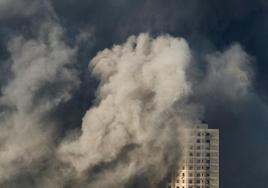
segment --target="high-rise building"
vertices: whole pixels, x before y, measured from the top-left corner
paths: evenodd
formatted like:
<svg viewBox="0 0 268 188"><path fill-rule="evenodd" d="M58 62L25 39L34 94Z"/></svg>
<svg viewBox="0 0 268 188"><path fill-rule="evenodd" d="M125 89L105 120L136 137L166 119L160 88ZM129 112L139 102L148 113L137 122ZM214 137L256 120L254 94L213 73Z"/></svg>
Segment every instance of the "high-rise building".
<svg viewBox="0 0 268 188"><path fill-rule="evenodd" d="M188 140L183 149L183 155L178 166L177 170L173 173L167 186L167 188L219 188L219 131L216 129L210 129L205 125L200 127L194 128L189 129L189 136Z"/></svg>

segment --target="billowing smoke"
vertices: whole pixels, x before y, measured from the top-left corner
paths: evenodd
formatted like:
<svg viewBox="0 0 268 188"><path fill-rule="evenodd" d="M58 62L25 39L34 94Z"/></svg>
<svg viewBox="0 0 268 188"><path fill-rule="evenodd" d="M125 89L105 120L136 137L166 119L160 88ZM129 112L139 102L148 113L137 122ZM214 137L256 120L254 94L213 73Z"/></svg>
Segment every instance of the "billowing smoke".
<svg viewBox="0 0 268 188"><path fill-rule="evenodd" d="M10 65L6 81L2 83L0 103L0 187L15 187L62 188L66 187L115 188L142 187L153 188L162 186L167 176L179 161L182 154L182 147L187 138L183 128L200 124L206 111L206 105L208 100L212 103L217 100L230 101L238 101L247 97L250 93L251 83L253 76L250 63L251 59L238 44L232 46L224 52L214 52L210 54L202 61L198 61L185 39L165 35L154 38L147 34L132 36L124 43L99 52L91 61L89 65L92 76L99 80L95 103L85 114L81 126L81 132L69 130L66 138L59 134L62 125L55 116L57 109L67 102L72 99L74 92L79 89L80 81L78 71L75 67L77 60L77 48L67 44L64 39L65 35L62 26L50 20L43 23L33 37L25 36L16 36L7 43L10 56L6 63ZM79 44L87 38L91 38L91 34L84 33L81 40L76 40Z"/></svg>
<svg viewBox="0 0 268 188"><path fill-rule="evenodd" d="M198 122L198 118L194 109L187 107L187 97L191 92L191 84L187 81L186 74L186 69L190 66L191 54L189 47L185 40L164 36L153 39L144 33L137 37L130 37L126 43L122 45L116 45L110 50L105 50L99 53L92 61L90 65L93 75L100 79L100 84L98 89L97 104L87 112L83 120L82 129L82 135L76 140L70 143L63 144L60 150L63 160L72 164L79 174L84 173L89 175L90 187L123 187L129 182L140 176L148 180L148 187L156 187L159 182L167 175L167 173L180 157L180 144L183 139L180 128L193 125Z"/></svg>
<svg viewBox="0 0 268 188"><path fill-rule="evenodd" d="M267 163L268 153L263 151L267 142L266 134L268 118L267 93L267 18L267 4L265 0L235 0L198 2L194 0L156 0L134 1L118 0L112 1L86 0L0 0L0 188L99 188L103 187L126 188L144 187L149 188L164 187L169 174L180 160L184 143L188 137L183 128L198 125L204 120L213 128L220 128L220 160L221 187L266 187ZM230 171L239 175L236 179L231 179Z"/></svg>
<svg viewBox="0 0 268 188"><path fill-rule="evenodd" d="M0 117L1 121L0 132L1 147L0 154L0 184L28 171L30 172L39 166L39 162L43 161L47 155L51 155L53 151L53 145L56 139L52 137L52 133L57 131L57 125L49 118L57 107L70 99L73 91L78 87L79 83L76 70L71 67L74 62L75 50L70 48L63 42L62 37L63 32L61 27L53 23L43 24L36 39L27 40L22 36L18 36L14 38L9 42L8 47L10 54L10 58L7 63L11 64L9 78L5 87L2 88L0 102L1 108Z"/></svg>
<svg viewBox="0 0 268 188"><path fill-rule="evenodd" d="M88 187L159 187L161 182L179 161L181 154L181 149L187 138L182 128L198 125L202 119L202 108L201 101L194 104L190 99L208 95L212 92L219 97L229 100L237 99L247 94L251 81L248 55L243 51L239 45L235 45L222 54L218 53L208 56L207 72L203 78L196 76L200 71L190 74L193 65L191 51L185 39L162 36L154 39L145 34L141 34L137 37L130 37L125 44L114 46L111 50L106 49L94 57L90 65L93 75L100 79L100 83L97 93L97 104L88 111L83 120L81 136L75 140L63 142L59 151L61 159L75 168L77 174L87 182Z"/></svg>

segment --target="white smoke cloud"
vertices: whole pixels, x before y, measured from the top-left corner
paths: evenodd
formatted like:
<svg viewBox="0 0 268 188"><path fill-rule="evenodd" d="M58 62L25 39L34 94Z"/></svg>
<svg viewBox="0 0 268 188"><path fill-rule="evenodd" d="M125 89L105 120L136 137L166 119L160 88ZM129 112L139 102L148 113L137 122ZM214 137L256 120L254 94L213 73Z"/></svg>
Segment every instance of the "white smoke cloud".
<svg viewBox="0 0 268 188"><path fill-rule="evenodd" d="M233 45L223 53L218 52L211 54L207 56L207 71L205 77L202 81L198 87L199 91L205 96L212 95L216 96L220 98L225 98L234 101L242 98L246 96L250 90L253 78L253 72L251 66L252 58L242 49L240 45L236 44Z"/></svg>
<svg viewBox="0 0 268 188"><path fill-rule="evenodd" d="M166 175L170 167L177 159L180 155L180 143L182 138L180 135L180 130L183 126L192 125L194 121L186 116L182 116L182 113L188 113L187 108L183 108L184 99L191 91L191 86L186 79L185 71L190 64L191 58L190 50L185 40L163 36L154 40L144 33L137 37L130 37L125 44L115 46L110 50L107 49L99 53L91 62L92 73L102 81L98 90L98 97L99 103L87 112L83 120L81 137L76 141L62 145L61 151L61 155L64 161L70 162L76 169L80 173L93 171L98 165L107 164L107 168L104 166L100 173L96 175L96 180L91 180L90 187L124 187L126 182L138 175L142 174L150 179L150 183L152 187L156 186ZM176 103L182 103L180 107L180 112L176 110Z"/></svg>
<svg viewBox="0 0 268 188"><path fill-rule="evenodd" d="M46 23L41 26L38 38L27 40L22 36L18 36L11 40L8 45L10 55L9 63L12 63L11 70L12 76L6 86L2 90L2 94L0 101L2 111L0 115L0 138L1 142L0 147L0 184L19 174L23 168L29 168L39 160L52 152L54 139L51 134L56 127L52 127L54 123L49 121L45 116L52 112L56 107L70 99L73 91L76 89L79 83L76 71L71 66L74 62L75 50L67 46L62 39L63 32L61 27L54 23Z"/></svg>
<svg viewBox="0 0 268 188"><path fill-rule="evenodd" d="M89 187L124 187L131 179L141 175L148 178L149 187L156 187L161 180L166 176L169 169L178 162L182 145L185 138L182 137L182 128L197 125L201 119L202 114L197 106L191 104L188 100L191 95L195 95L192 91L192 85L187 78L187 69L191 69L191 51L185 40L168 36L163 36L153 39L144 33L136 37L130 37L125 44L115 46L111 49L100 52L91 62L92 73L101 80L98 92L98 104L87 112L83 120L82 129L82 135L76 140L68 143L64 143L60 149L60 155L65 162L72 164L80 175L93 173L95 178L89 178ZM201 81L203 92L218 92L227 97L232 97L247 92L250 84L250 78L247 71L248 56L237 44L222 54L208 55L208 69L207 76ZM96 172L95 168L101 168Z"/></svg>
<svg viewBox="0 0 268 188"><path fill-rule="evenodd" d="M12 76L6 86L2 88L0 100L1 109L0 116L0 186L13 187L63 188L66 184L76 187L86 187L97 188L112 187L116 188L133 187L138 178L142 178L147 187L157 187L161 181L165 178L175 164L179 162L183 144L187 138L183 128L198 125L203 117L202 102L198 101L199 97L215 95L220 98L238 100L250 92L252 73L250 66L250 58L239 45L232 46L224 52L216 52L207 56L206 67L203 77L193 76L201 73L192 61L192 53L185 39L168 36L153 38L146 34L130 37L126 43L101 51L91 60L90 67L93 76L100 80L95 105L87 111L83 119L81 134L71 139L67 138L60 142L60 147L54 142L56 136L54 130L58 128L57 123L47 117L60 105L69 100L79 84L77 73L72 67L75 61L76 49L67 46L63 39L63 29L55 23L45 22L41 27L37 38L27 39L22 36L16 37L9 42L10 59ZM24 186L13 181L26 170L35 184L28 183ZM79 44L92 36L87 33L83 33L81 40L76 40ZM41 168L45 169L45 173L37 172ZM188 70L195 70L194 74L190 74Z"/></svg>
<svg viewBox="0 0 268 188"><path fill-rule="evenodd" d="M257 95L251 93L253 74L250 57L238 43L222 52L215 52L208 54L204 66L204 70L200 70L192 60L193 53L184 39L167 36L153 38L146 34L130 37L126 43L101 51L91 60L90 69L92 73L100 82L96 95L96 104L87 111L83 119L81 133L70 138L60 139L56 132L60 127L59 123L53 119L55 110L62 104L70 100L74 91L78 88L79 82L77 73L73 66L76 60L77 49L85 47L92 48L88 43L95 39L92 33L94 29L90 27L80 31L74 40L80 48L72 48L64 42L64 29L59 24L55 23L58 19L49 0L0 0L0 21L16 18L25 18L39 20L35 23L39 33L33 38L18 35L8 42L10 72L8 82L0 90L0 187L7 188L53 188L76 187L104 188L109 187L115 188L126 187L157 187L176 163L180 160L183 144L187 138L183 128L199 124L208 105L217 106L217 101L223 101L225 106L244 100L248 100L255 105L260 105L263 111L267 110L267 106L263 104ZM185 28L184 22L193 23L193 28L199 23L190 21L194 18L196 3L189 2L186 6L192 9L172 15L172 11L161 10L163 4L148 1L140 12L140 16L135 15L140 26L146 30L159 31L166 27L170 31L174 30L174 24L167 20L176 20L178 27ZM135 24L124 28L118 27L122 35L136 29ZM154 14L144 16L152 6Z"/></svg>

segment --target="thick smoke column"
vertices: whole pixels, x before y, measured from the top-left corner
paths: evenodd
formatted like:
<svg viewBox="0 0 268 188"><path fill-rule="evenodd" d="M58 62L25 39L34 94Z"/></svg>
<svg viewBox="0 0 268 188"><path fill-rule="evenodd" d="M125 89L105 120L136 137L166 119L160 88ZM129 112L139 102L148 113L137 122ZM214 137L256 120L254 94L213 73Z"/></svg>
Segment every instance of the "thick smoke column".
<svg viewBox="0 0 268 188"><path fill-rule="evenodd" d="M43 188L83 187L98 188L143 187L152 188L159 187L169 173L179 161L182 154L182 146L187 139L184 128L198 125L203 118L207 101L215 94L222 100L232 101L247 97L251 83L251 77L250 58L239 45L234 45L223 53L218 52L207 56L205 70L199 70L191 51L186 41L181 38L175 38L167 35L153 38L146 34L130 37L123 45L116 45L111 49L106 49L98 53L91 61L90 68L92 73L100 82L95 105L88 110L84 116L80 135L71 136L64 139L58 137L55 130L60 126L51 115L59 105L69 100L79 84L76 70L72 67L75 60L76 50L66 45L62 38L64 33L58 24L47 22L42 25L36 39L28 40L21 36L12 39L9 43L11 70L12 76L2 90L1 105L0 186L5 187L34 187Z"/></svg>
<svg viewBox="0 0 268 188"><path fill-rule="evenodd" d="M63 144L60 151L64 161L71 163L79 174L89 174L90 187L124 187L131 181L135 182L135 178L142 177L148 181L142 186L156 187L178 161L181 155L180 150L182 145L186 138L182 138L182 128L197 125L203 116L197 105L193 105L189 100L190 96L195 96L191 84L187 79L187 73L191 63L191 52L185 40L168 36L164 36L153 39L144 33L136 37L130 37L125 44L114 46L111 50L107 49L99 53L92 61L90 66L93 74L100 79L100 85L98 89L98 100L96 105L87 112L83 120L82 129L82 134L77 140ZM205 88L201 90L208 92L212 89L216 92L221 90L213 88L220 83L225 91L224 84L232 83L232 92L239 90L247 90L248 74L240 68L247 61L246 55L239 46L234 46L225 53L209 57L208 73L206 77L196 82ZM227 81L215 79L219 76L228 76ZM236 75L228 71L236 71L241 74ZM222 61L227 57L228 62ZM228 93L222 95L229 97ZM197 91L197 95L203 92ZM215 74L216 70L219 74Z"/></svg>
<svg viewBox="0 0 268 188"><path fill-rule="evenodd" d="M122 45L116 45L110 50L107 49L99 53L92 61L90 66L92 70L93 75L100 79L100 85L98 89L98 101L96 105L87 112L83 120L82 129L82 134L78 140L62 145L61 152L63 160L70 162L76 169L80 173L93 174L89 175L90 187L124 187L126 183L139 176L148 178L148 187L156 187L160 181L167 175L167 173L178 160L180 156L180 146L183 138L181 134L181 128L199 122L192 108L185 107L186 99L191 92L191 86L186 77L186 69L190 65L191 55L188 45L185 40L164 36L153 39L144 33L137 37L130 37L126 43Z"/></svg>
<svg viewBox="0 0 268 188"><path fill-rule="evenodd" d="M114 187L135 188L139 187L153 188L160 187L173 167L181 159L183 143L188 139L182 128L198 125L203 118L213 127L219 128L222 134L221 147L221 187L265 187L265 182L267 155L263 154L262 143L266 143L268 108L266 103L257 92L266 92L266 73L265 69L267 42L266 38L267 8L265 0L247 1L235 0L204 2L176 0L166 1L161 0L131 1L102 1L28 0L0 0L0 184L0 188L91 188ZM88 62L98 51L119 41L125 40L127 36L144 32L150 33L131 37L124 43L99 52L90 62L90 72L86 67ZM239 44L228 46L233 41L241 42L247 51L256 57L256 65L252 65L252 59ZM241 175L235 180L230 180L229 169ZM167 35L158 36L165 33L187 38L188 43L183 39ZM92 97L98 84L95 102Z"/></svg>

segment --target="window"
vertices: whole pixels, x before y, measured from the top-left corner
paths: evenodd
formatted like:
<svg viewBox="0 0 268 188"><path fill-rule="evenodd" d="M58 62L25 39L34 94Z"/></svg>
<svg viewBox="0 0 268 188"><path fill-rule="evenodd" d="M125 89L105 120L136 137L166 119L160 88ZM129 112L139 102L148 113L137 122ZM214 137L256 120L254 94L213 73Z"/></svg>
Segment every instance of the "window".
<svg viewBox="0 0 268 188"><path fill-rule="evenodd" d="M210 153L207 153L206 156L209 157L210 155Z"/></svg>
<svg viewBox="0 0 268 188"><path fill-rule="evenodd" d="M197 139L197 143L200 143L201 142L200 139Z"/></svg>
<svg viewBox="0 0 268 188"><path fill-rule="evenodd" d="M210 140L208 139L207 138L206 143L210 143Z"/></svg>

